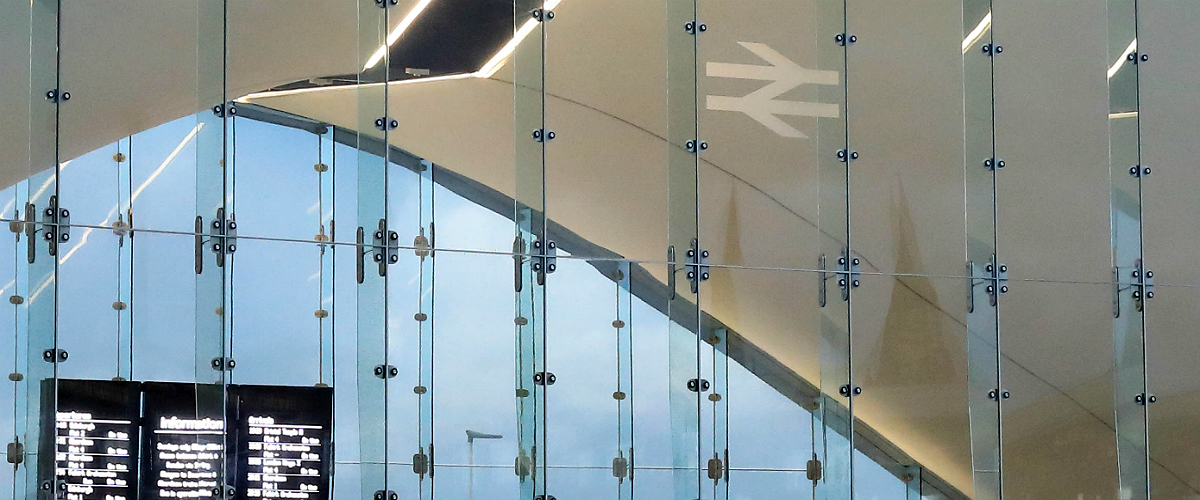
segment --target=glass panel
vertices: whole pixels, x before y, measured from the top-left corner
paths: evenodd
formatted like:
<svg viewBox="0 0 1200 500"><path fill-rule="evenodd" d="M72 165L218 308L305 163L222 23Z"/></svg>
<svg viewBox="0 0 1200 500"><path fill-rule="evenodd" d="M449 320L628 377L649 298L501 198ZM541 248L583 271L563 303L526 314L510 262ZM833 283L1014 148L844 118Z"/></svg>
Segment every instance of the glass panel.
<svg viewBox="0 0 1200 500"><path fill-rule="evenodd" d="M242 237L238 239L237 266L233 275L231 353L236 362L236 370L230 374L230 382L238 384L312 386L321 381L322 343L321 312L323 247L316 243L304 243L265 241Z"/></svg>
<svg viewBox="0 0 1200 500"><path fill-rule="evenodd" d="M826 142L817 158L819 205L817 244L819 254L815 262L820 273L816 284L820 314L814 316L819 328L819 404L814 412L812 465L820 464L822 473L815 485L815 497L827 500L848 500L853 498L852 467L853 434L851 397L854 385L851 369L850 330L851 290L860 284L861 261L851 252L849 236L849 152L847 120L842 115L817 120L817 135ZM846 44L837 44L838 36L847 37L845 2L822 1L815 4L817 18L822 20L814 29L818 40L833 40L833 45L819 45L817 65L821 70L845 74L847 63ZM843 76L842 86L821 86L817 102L837 104L847 110L847 84Z"/></svg>
<svg viewBox="0 0 1200 500"><path fill-rule="evenodd" d="M358 72L375 53L380 45L371 46L358 37L358 2L300 2L281 9L276 6L234 3L229 6L230 25L228 58L229 100L237 100L234 141L237 151L232 159L236 172L232 189L239 205L241 234L307 240L330 236L319 209L322 202L321 191L324 182L332 182L331 164L318 160L320 143L312 134L325 132L327 127L303 114L299 116L280 112L270 107L272 103L257 104L255 97L275 92L299 92L307 98L327 94L330 86L339 85L352 89ZM348 101L341 107L349 121L338 124L354 129L354 90L342 92ZM382 68L376 60L370 81L382 80ZM340 241L354 242L354 231L345 231ZM321 43L312 43L313 34L320 34ZM369 14L382 18L384 8ZM376 111L371 123L383 113ZM377 131L373 125L362 132ZM372 42L381 35L371 34ZM345 187L353 191L352 182Z"/></svg>
<svg viewBox="0 0 1200 500"><path fill-rule="evenodd" d="M133 325L133 359L130 379L139 381L190 382L195 380L195 345L190 341L197 321L196 314L216 315L214 310L201 311L196 307L198 288L194 287L197 279L193 265L194 237L140 231L127 243L135 247L132 271L134 295L129 308Z"/></svg>
<svg viewBox="0 0 1200 500"><path fill-rule="evenodd" d="M842 1L736 3L700 0L697 7L699 20L706 23L704 34L698 38L697 93L701 158L699 165L701 240L715 264L748 265L811 269L819 238L818 206L825 189L817 184L822 162L845 147L844 126L843 50L833 38L844 31Z"/></svg>
<svg viewBox="0 0 1200 500"><path fill-rule="evenodd" d="M699 289L702 269L697 265L703 255L699 247L698 214L698 186L699 164L698 147L687 148L688 141L697 140L697 48L698 18L694 0L667 0L667 27L691 27L685 30L667 29L667 94L668 238L667 267L668 299L666 308L668 320L668 390L669 394L673 497L677 500L703 499L701 485L699 415L701 401L698 391L689 390L689 385L699 383L700 330Z"/></svg>
<svg viewBox="0 0 1200 500"><path fill-rule="evenodd" d="M1111 277L1108 206L1109 185L1107 119L1109 107L1106 80L1099 78L1110 66L1107 45L1107 22L1104 3L1087 0L1065 0L1050 5L1034 0L996 2L997 47L1004 49L995 56L995 108L997 168L1002 159L1007 165L996 170L997 240L1001 261L1009 266L1009 277L1104 282ZM1069 17L1072 23L1057 21Z"/></svg>
<svg viewBox="0 0 1200 500"><path fill-rule="evenodd" d="M848 125L852 148L857 155L849 168L851 235L864 272L963 276L964 218L963 73L959 6L936 0L884 4L863 0L852 0L847 3L847 21L852 42L848 50L848 100L855 115ZM834 42L821 39L823 46Z"/></svg>
<svg viewBox="0 0 1200 500"><path fill-rule="evenodd" d="M578 257L609 257L661 261L667 244L667 206L666 90L668 68L664 43L665 29L676 33L684 28L679 25L666 26L666 0L643 3L633 8L615 8L607 2L567 1L554 8L554 20L546 24L546 124L557 136L546 148L546 208L549 219L573 233L572 242L560 237L558 247ZM560 2L554 0L545 2L548 9Z"/></svg>
<svg viewBox="0 0 1200 500"><path fill-rule="evenodd" d="M712 381L711 389L702 388L701 433L702 464L706 466L703 489L713 491L713 498L737 497L757 487L737 485L736 481L754 481L756 477L772 477L797 487L808 481L804 472L813 456L813 412L820 402L819 325L811 320L819 315L815 294L819 273L714 267L702 298L704 324L701 363L701 381ZM722 469L712 468L710 460L718 460ZM757 471L769 474L737 474L741 471ZM811 495L811 482L801 489Z"/></svg>
<svg viewBox="0 0 1200 500"><path fill-rule="evenodd" d="M967 291L967 356L972 462L972 482L975 498L982 500L998 500L1000 496L999 408L996 402L986 395L998 387L997 319L995 270L996 240L993 83L993 66L991 52L993 42L991 0L962 0L961 46L964 78L964 177L966 240L966 271L971 278Z"/></svg>
<svg viewBox="0 0 1200 500"><path fill-rule="evenodd" d="M1193 370L1179 369L1190 364L1200 352L1192 334L1192 328L1200 318L1195 306L1200 297L1200 290L1190 287L1157 287L1150 311L1146 316L1146 338L1147 370L1152 404L1148 406L1149 446L1150 460L1155 466L1150 469L1151 496L1156 499L1184 499L1200 494L1200 457L1195 444L1200 434L1200 422L1195 418L1200 410L1200 377ZM1132 399L1136 394L1118 394L1118 398Z"/></svg>
<svg viewBox="0 0 1200 500"><path fill-rule="evenodd" d="M881 475L869 472L880 467L893 483L900 484L910 465L920 465L930 481L934 476L950 487L943 493L961 497L972 493L970 399L968 338L980 333L968 330L964 289L969 285L965 279L881 275L865 277L863 286L855 291L855 306L851 317L854 379L862 391L854 400L857 450L854 482L857 494L869 498Z"/></svg>
<svg viewBox="0 0 1200 500"><path fill-rule="evenodd" d="M1002 364L1002 385L1000 395L1003 428L1004 492L1006 498L1118 498L1117 461L1114 445L1112 351L1110 328L1112 288L1106 284L1091 284L1021 281L1010 284L1000 317Z"/></svg>
<svg viewBox="0 0 1200 500"><path fill-rule="evenodd" d="M368 85L388 80L387 51L380 64L368 67L370 55L386 44L390 8L382 8L374 2L359 0L358 5L358 52L355 104L356 115L352 129L356 131L357 163L356 167L357 225L355 239L359 256L356 261L357 327L357 368L355 375L357 390L361 498L366 500L389 496L387 457L388 443L387 436L388 377L392 368L388 350L386 296L387 252L387 150L378 146L380 138L386 144L387 85ZM382 134L375 125L384 118ZM373 152L368 144L377 145Z"/></svg>
<svg viewBox="0 0 1200 500"><path fill-rule="evenodd" d="M544 69L545 65L545 26L540 22L513 17L515 46L512 63L513 78L515 175L514 232L514 286L516 349L518 444L517 465L521 496L527 498L546 494L547 434L546 410L546 360L545 285L552 261L541 257L552 251L545 213L545 145L550 138L545 119ZM536 8L546 9L546 1L514 2L514 12L530 12ZM520 31L525 31L529 34L521 40Z"/></svg>
<svg viewBox="0 0 1200 500"><path fill-rule="evenodd" d="M1145 256L1151 269L1157 271L1159 283L1192 285L1200 283L1200 274L1187 256L1200 236L1200 226L1195 217L1200 211L1193 203L1186 202L1196 191L1199 182L1190 166L1200 148L1190 138L1188 131L1200 124L1200 108L1196 108L1194 96L1200 88L1195 76L1200 73L1200 63L1188 50L1198 38L1193 31L1178 31L1188 17L1200 14L1200 5L1182 0L1171 0L1138 5L1138 33L1142 40L1137 47L1138 57L1147 59L1146 64L1138 64L1141 110L1139 120L1142 126L1142 164L1153 172L1142 181L1145 188L1144 209Z"/></svg>
<svg viewBox="0 0 1200 500"><path fill-rule="evenodd" d="M520 457L529 457L529 450L522 448L519 407L528 397L519 397L522 384L518 337L513 329L516 310L513 298L513 262L510 256L438 251L437 310L431 315L432 327L439 334L433 352L437 362L433 370L438 396L434 401L436 458L433 479L438 494L462 498L527 498L519 493L527 488L521 484L535 481L528 468L532 462L520 461ZM525 466L526 475L517 475L515 466ZM496 216L495 224L511 224Z"/></svg>
<svg viewBox="0 0 1200 500"><path fill-rule="evenodd" d="M1108 120L1111 196L1110 205L1114 274L1113 309L1114 359L1116 364L1115 407L1119 477L1122 498L1147 499L1146 407L1127 395L1145 393L1144 319L1140 287L1134 286L1144 270L1142 264L1142 178L1140 154L1138 107L1139 65L1129 63L1129 55L1136 47L1136 2L1128 0L1109 0L1108 5L1108 44L1107 59L1111 64L1107 71L1109 90L1109 115Z"/></svg>

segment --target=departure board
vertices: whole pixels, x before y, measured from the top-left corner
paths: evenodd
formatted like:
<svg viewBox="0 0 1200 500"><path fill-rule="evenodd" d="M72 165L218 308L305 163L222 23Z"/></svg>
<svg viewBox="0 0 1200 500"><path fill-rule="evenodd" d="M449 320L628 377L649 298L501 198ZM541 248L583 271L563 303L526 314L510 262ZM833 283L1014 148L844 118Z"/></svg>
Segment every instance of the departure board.
<svg viewBox="0 0 1200 500"><path fill-rule="evenodd" d="M56 392L53 380L44 380L43 385L43 415L54 415L53 419L43 419L43 457L53 457L53 476L58 490L67 500L133 500L138 482L136 462L138 450L139 397L137 384L126 382L59 380ZM50 464L42 460L42 483L48 485ZM57 391L57 409L52 408Z"/></svg>
<svg viewBox="0 0 1200 500"><path fill-rule="evenodd" d="M330 453L332 389L259 386L239 386L235 391L240 424L238 445L239 497L323 500L328 498L327 476L324 472L330 468Z"/></svg>
<svg viewBox="0 0 1200 500"><path fill-rule="evenodd" d="M56 386L51 380L43 381L43 437L40 443L39 477L68 500L128 500L244 498L328 500L332 458L332 388L323 387L247 386L152 382L124 382L60 379Z"/></svg>

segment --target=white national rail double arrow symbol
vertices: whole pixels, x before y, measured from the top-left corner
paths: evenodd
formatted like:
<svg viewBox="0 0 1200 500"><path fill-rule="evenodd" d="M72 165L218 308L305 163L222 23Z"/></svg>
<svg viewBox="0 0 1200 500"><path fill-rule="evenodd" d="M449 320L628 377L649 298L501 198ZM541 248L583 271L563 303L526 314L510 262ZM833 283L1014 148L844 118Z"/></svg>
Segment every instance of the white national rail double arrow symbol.
<svg viewBox="0 0 1200 500"><path fill-rule="evenodd" d="M837 85L839 81L838 72L803 68L765 44L748 42L737 42L742 46L771 65L756 65L707 62L706 73L709 77L746 79L769 81L770 83L743 97L708 95L706 103L709 110L742 112L782 137L806 138L809 137L776 116L785 115L835 118L839 115L839 106L834 104L781 100L775 100L779 96L803 84Z"/></svg>

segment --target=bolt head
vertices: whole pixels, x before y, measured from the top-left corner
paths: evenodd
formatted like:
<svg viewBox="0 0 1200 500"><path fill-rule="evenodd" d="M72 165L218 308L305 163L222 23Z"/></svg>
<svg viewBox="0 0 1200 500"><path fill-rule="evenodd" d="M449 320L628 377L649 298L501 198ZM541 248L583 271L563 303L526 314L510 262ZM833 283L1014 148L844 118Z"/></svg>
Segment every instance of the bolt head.
<svg viewBox="0 0 1200 500"><path fill-rule="evenodd" d="M841 43L844 39L844 35L842 34L838 34L836 35L835 36L835 42Z"/></svg>
<svg viewBox="0 0 1200 500"><path fill-rule="evenodd" d="M1149 167L1145 167L1143 171L1143 175L1148 175L1151 173L1151 169Z"/></svg>
<svg viewBox="0 0 1200 500"><path fill-rule="evenodd" d="M548 131L546 134L547 139L554 139L556 136L555 132L553 131Z"/></svg>
<svg viewBox="0 0 1200 500"><path fill-rule="evenodd" d="M839 279L838 283L839 287L844 287L846 283L847 282L843 279Z"/></svg>
<svg viewBox="0 0 1200 500"><path fill-rule="evenodd" d="M1143 53L1140 57L1141 61L1148 61L1148 55L1144 54Z"/></svg>
<svg viewBox="0 0 1200 500"><path fill-rule="evenodd" d="M1157 398L1155 397L1157 396L1151 395L1148 397L1148 401L1151 403L1152 403L1156 402Z"/></svg>
<svg viewBox="0 0 1200 500"><path fill-rule="evenodd" d="M845 263L845 259L844 257L840 257L838 260L838 264L840 265L844 265Z"/></svg>
<svg viewBox="0 0 1200 500"><path fill-rule="evenodd" d="M381 262L383 258L383 256L379 254L375 254L374 257L375 262Z"/></svg>
<svg viewBox="0 0 1200 500"><path fill-rule="evenodd" d="M709 278L709 274L708 272L704 272L701 276L702 276L702 280L708 280Z"/></svg>
<svg viewBox="0 0 1200 500"><path fill-rule="evenodd" d="M851 260L853 265L858 265L860 264L860 260L858 258L855 258Z"/></svg>
<svg viewBox="0 0 1200 500"><path fill-rule="evenodd" d="M1001 265L999 269L1000 269L1001 272L1007 272L1007 266L1005 265Z"/></svg>
<svg viewBox="0 0 1200 500"><path fill-rule="evenodd" d="M556 265L554 264L549 264L547 267L548 271L553 272L556 270Z"/></svg>
<svg viewBox="0 0 1200 500"><path fill-rule="evenodd" d="M398 262L398 256L396 255L391 255L389 259L390 263L394 263Z"/></svg>
<svg viewBox="0 0 1200 500"><path fill-rule="evenodd" d="M61 241L66 242L70 239L69 238L70 235L66 233L62 233L60 236Z"/></svg>
<svg viewBox="0 0 1200 500"><path fill-rule="evenodd" d="M860 285L860 281L856 279L857 280L853 280L852 284L854 287L858 287Z"/></svg>
<svg viewBox="0 0 1200 500"><path fill-rule="evenodd" d="M1149 299L1154 297L1154 293L1153 291L1149 291L1147 292L1146 293L1146 297Z"/></svg>
<svg viewBox="0 0 1200 500"><path fill-rule="evenodd" d="M1153 273L1152 271L1148 271L1147 270L1146 275L1148 278L1152 278L1153 277Z"/></svg>
<svg viewBox="0 0 1200 500"><path fill-rule="evenodd" d="M857 40L857 39L856 35L851 35L849 38L849 42L851 43L855 43Z"/></svg>
<svg viewBox="0 0 1200 500"><path fill-rule="evenodd" d="M1008 289L1008 287L1006 286L1001 286L1000 288L1000 292L1003 293L1007 293Z"/></svg>
<svg viewBox="0 0 1200 500"><path fill-rule="evenodd" d="M708 145L706 141L701 141L699 144L700 151L701 150L706 150L708 147Z"/></svg>
<svg viewBox="0 0 1200 500"><path fill-rule="evenodd" d="M546 13L546 18L549 19L553 19L555 15L556 14L552 11Z"/></svg>
<svg viewBox="0 0 1200 500"><path fill-rule="evenodd" d="M852 152L850 156L852 159L856 159L859 157L859 153L857 152Z"/></svg>
<svg viewBox="0 0 1200 500"><path fill-rule="evenodd" d="M996 54L1002 53L1004 47L997 45L994 50Z"/></svg>
<svg viewBox="0 0 1200 500"><path fill-rule="evenodd" d="M236 222L232 221L231 220L228 224L228 228L231 229L236 229Z"/></svg>
<svg viewBox="0 0 1200 500"><path fill-rule="evenodd" d="M984 163L985 167L991 167L993 162L992 161L991 159L986 159L988 160L984 160Z"/></svg>
<svg viewBox="0 0 1200 500"><path fill-rule="evenodd" d="M983 53L990 53L991 51L991 45L989 44L986 44L982 45L981 49Z"/></svg>
<svg viewBox="0 0 1200 500"><path fill-rule="evenodd" d="M1134 176L1137 176L1139 171L1138 167L1135 166L1130 168L1130 174Z"/></svg>
<svg viewBox="0 0 1200 500"><path fill-rule="evenodd" d="M1136 54L1132 53L1131 53L1127 56L1127 60L1132 61L1134 61L1136 58Z"/></svg>
<svg viewBox="0 0 1200 500"><path fill-rule="evenodd" d="M690 22L688 22L684 24L685 31L689 32L693 32L694 30L694 23Z"/></svg>
<svg viewBox="0 0 1200 500"><path fill-rule="evenodd" d="M998 160L997 162L997 166L998 168L1002 168L1005 166L1005 162L1002 160Z"/></svg>
<svg viewBox="0 0 1200 500"><path fill-rule="evenodd" d="M698 27L698 28L700 32L704 32L708 29L707 28L706 24L702 23L700 23Z"/></svg>

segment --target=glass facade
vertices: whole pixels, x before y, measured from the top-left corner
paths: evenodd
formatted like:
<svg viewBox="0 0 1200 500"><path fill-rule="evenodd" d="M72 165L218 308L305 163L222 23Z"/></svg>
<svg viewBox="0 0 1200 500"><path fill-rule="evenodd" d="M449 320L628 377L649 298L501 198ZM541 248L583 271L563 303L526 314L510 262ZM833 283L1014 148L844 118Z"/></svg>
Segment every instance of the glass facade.
<svg viewBox="0 0 1200 500"><path fill-rule="evenodd" d="M39 499L284 498L369 500L643 498L687 500L1200 499L1200 375L1195 374L1200 273L1184 258L1200 239L1193 196L1200 62L1192 50L1200 6L1195 0L741 0L656 0L641 3L588 0L170 0L5 0L0 3L0 217L10 230L0 253L0 360L9 365L10 390L0 391L0 432L13 473L0 474L0 494Z"/></svg>

